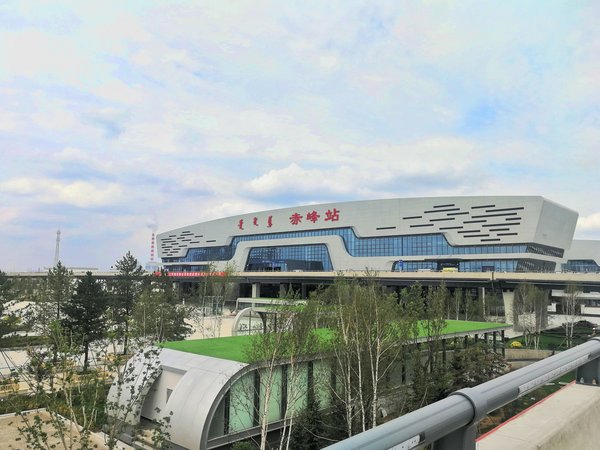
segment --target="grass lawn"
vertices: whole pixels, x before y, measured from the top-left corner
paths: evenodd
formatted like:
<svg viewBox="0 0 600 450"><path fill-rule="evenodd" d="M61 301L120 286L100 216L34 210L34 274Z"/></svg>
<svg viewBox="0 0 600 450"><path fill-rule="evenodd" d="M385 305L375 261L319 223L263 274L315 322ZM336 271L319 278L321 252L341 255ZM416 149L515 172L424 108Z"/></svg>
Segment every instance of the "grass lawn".
<svg viewBox="0 0 600 450"><path fill-rule="evenodd" d="M557 328L543 331L540 335L540 343L539 348L546 350L566 350L567 348L565 335L562 328ZM583 343L590 339L592 332L590 328L584 327L577 327L574 329L573 346L575 346ZM520 336L509 340L506 345L508 349L512 343L512 342L517 341L524 345L525 345L524 336Z"/></svg>
<svg viewBox="0 0 600 450"><path fill-rule="evenodd" d="M237 336L207 339L167 342L163 344L163 347L175 350L207 356L241 362L246 363L250 362L246 353L252 342L253 336L243 335L245 336ZM500 327L505 327L506 324L486 322L480 322L447 320L443 333L444 334L485 332L487 330ZM316 330L321 339L326 342L331 337L331 333L326 329ZM420 336L424 337L425 335L423 324L420 324Z"/></svg>

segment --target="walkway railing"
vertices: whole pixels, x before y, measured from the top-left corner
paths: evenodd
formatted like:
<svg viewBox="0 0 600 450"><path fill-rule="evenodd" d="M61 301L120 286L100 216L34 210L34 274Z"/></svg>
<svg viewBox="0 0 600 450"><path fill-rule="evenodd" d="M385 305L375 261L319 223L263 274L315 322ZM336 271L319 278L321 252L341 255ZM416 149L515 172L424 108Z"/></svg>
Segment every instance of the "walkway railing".
<svg viewBox="0 0 600 450"><path fill-rule="evenodd" d="M588 342L474 387L460 390L453 393L447 398L412 412L379 426L327 447L328 450L356 449L369 450L408 450L433 443L435 450L454 450L459 449L474 450L477 424L489 413L499 408L572 370L577 369L576 379L578 383L597 386L600 379L600 338L593 338Z"/></svg>

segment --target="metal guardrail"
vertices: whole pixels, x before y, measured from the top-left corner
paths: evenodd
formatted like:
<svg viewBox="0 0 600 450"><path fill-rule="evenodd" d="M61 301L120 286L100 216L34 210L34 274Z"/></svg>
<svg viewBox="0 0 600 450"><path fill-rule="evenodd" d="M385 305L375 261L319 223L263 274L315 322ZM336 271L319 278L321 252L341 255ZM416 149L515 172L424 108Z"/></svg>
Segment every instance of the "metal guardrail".
<svg viewBox="0 0 600 450"><path fill-rule="evenodd" d="M373 450L409 450L433 443L435 450L475 449L476 426L486 415L554 379L577 368L577 383L598 386L600 378L600 338L592 338L590 341L474 387L456 391L446 398L369 430L327 447L326 450L345 450L350 449Z"/></svg>

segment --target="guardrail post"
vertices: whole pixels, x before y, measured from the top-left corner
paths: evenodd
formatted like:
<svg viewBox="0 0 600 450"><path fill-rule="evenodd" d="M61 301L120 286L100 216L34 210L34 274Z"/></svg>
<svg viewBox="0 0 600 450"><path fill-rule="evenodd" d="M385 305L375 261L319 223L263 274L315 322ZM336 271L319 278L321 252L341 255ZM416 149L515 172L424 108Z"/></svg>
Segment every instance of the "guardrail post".
<svg viewBox="0 0 600 450"><path fill-rule="evenodd" d="M596 358L585 364L577 368L576 375L576 382L579 384L590 385L594 385L598 386L600 382L600 358ZM600 337L596 337L589 340L600 341Z"/></svg>
<svg viewBox="0 0 600 450"><path fill-rule="evenodd" d="M485 397L472 388L464 388L449 395L459 395L465 398L470 402L473 409L473 418L468 424L443 437L435 442L433 446L434 450L476 450L476 442L477 424L487 415L487 401Z"/></svg>

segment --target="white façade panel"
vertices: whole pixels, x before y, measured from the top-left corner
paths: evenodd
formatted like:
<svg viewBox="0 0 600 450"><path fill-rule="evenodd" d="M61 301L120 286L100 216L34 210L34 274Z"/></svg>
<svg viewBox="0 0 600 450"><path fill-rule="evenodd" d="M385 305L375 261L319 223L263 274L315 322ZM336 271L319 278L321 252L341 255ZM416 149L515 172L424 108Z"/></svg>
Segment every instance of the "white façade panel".
<svg viewBox="0 0 600 450"><path fill-rule="evenodd" d="M161 257L180 257L185 255L188 248L228 245L235 236L248 236L271 233L289 232L348 227L352 228L359 237L443 233L452 245L476 245L536 242L563 248L571 240L577 216L573 211L538 196L505 196L479 197L440 197L378 200L334 203L293 207L234 216L193 225L158 234L158 250Z"/></svg>
<svg viewBox="0 0 600 450"><path fill-rule="evenodd" d="M593 260L596 264L600 266L600 240L576 240L578 239L572 241L570 248L565 252L564 261L571 260Z"/></svg>

